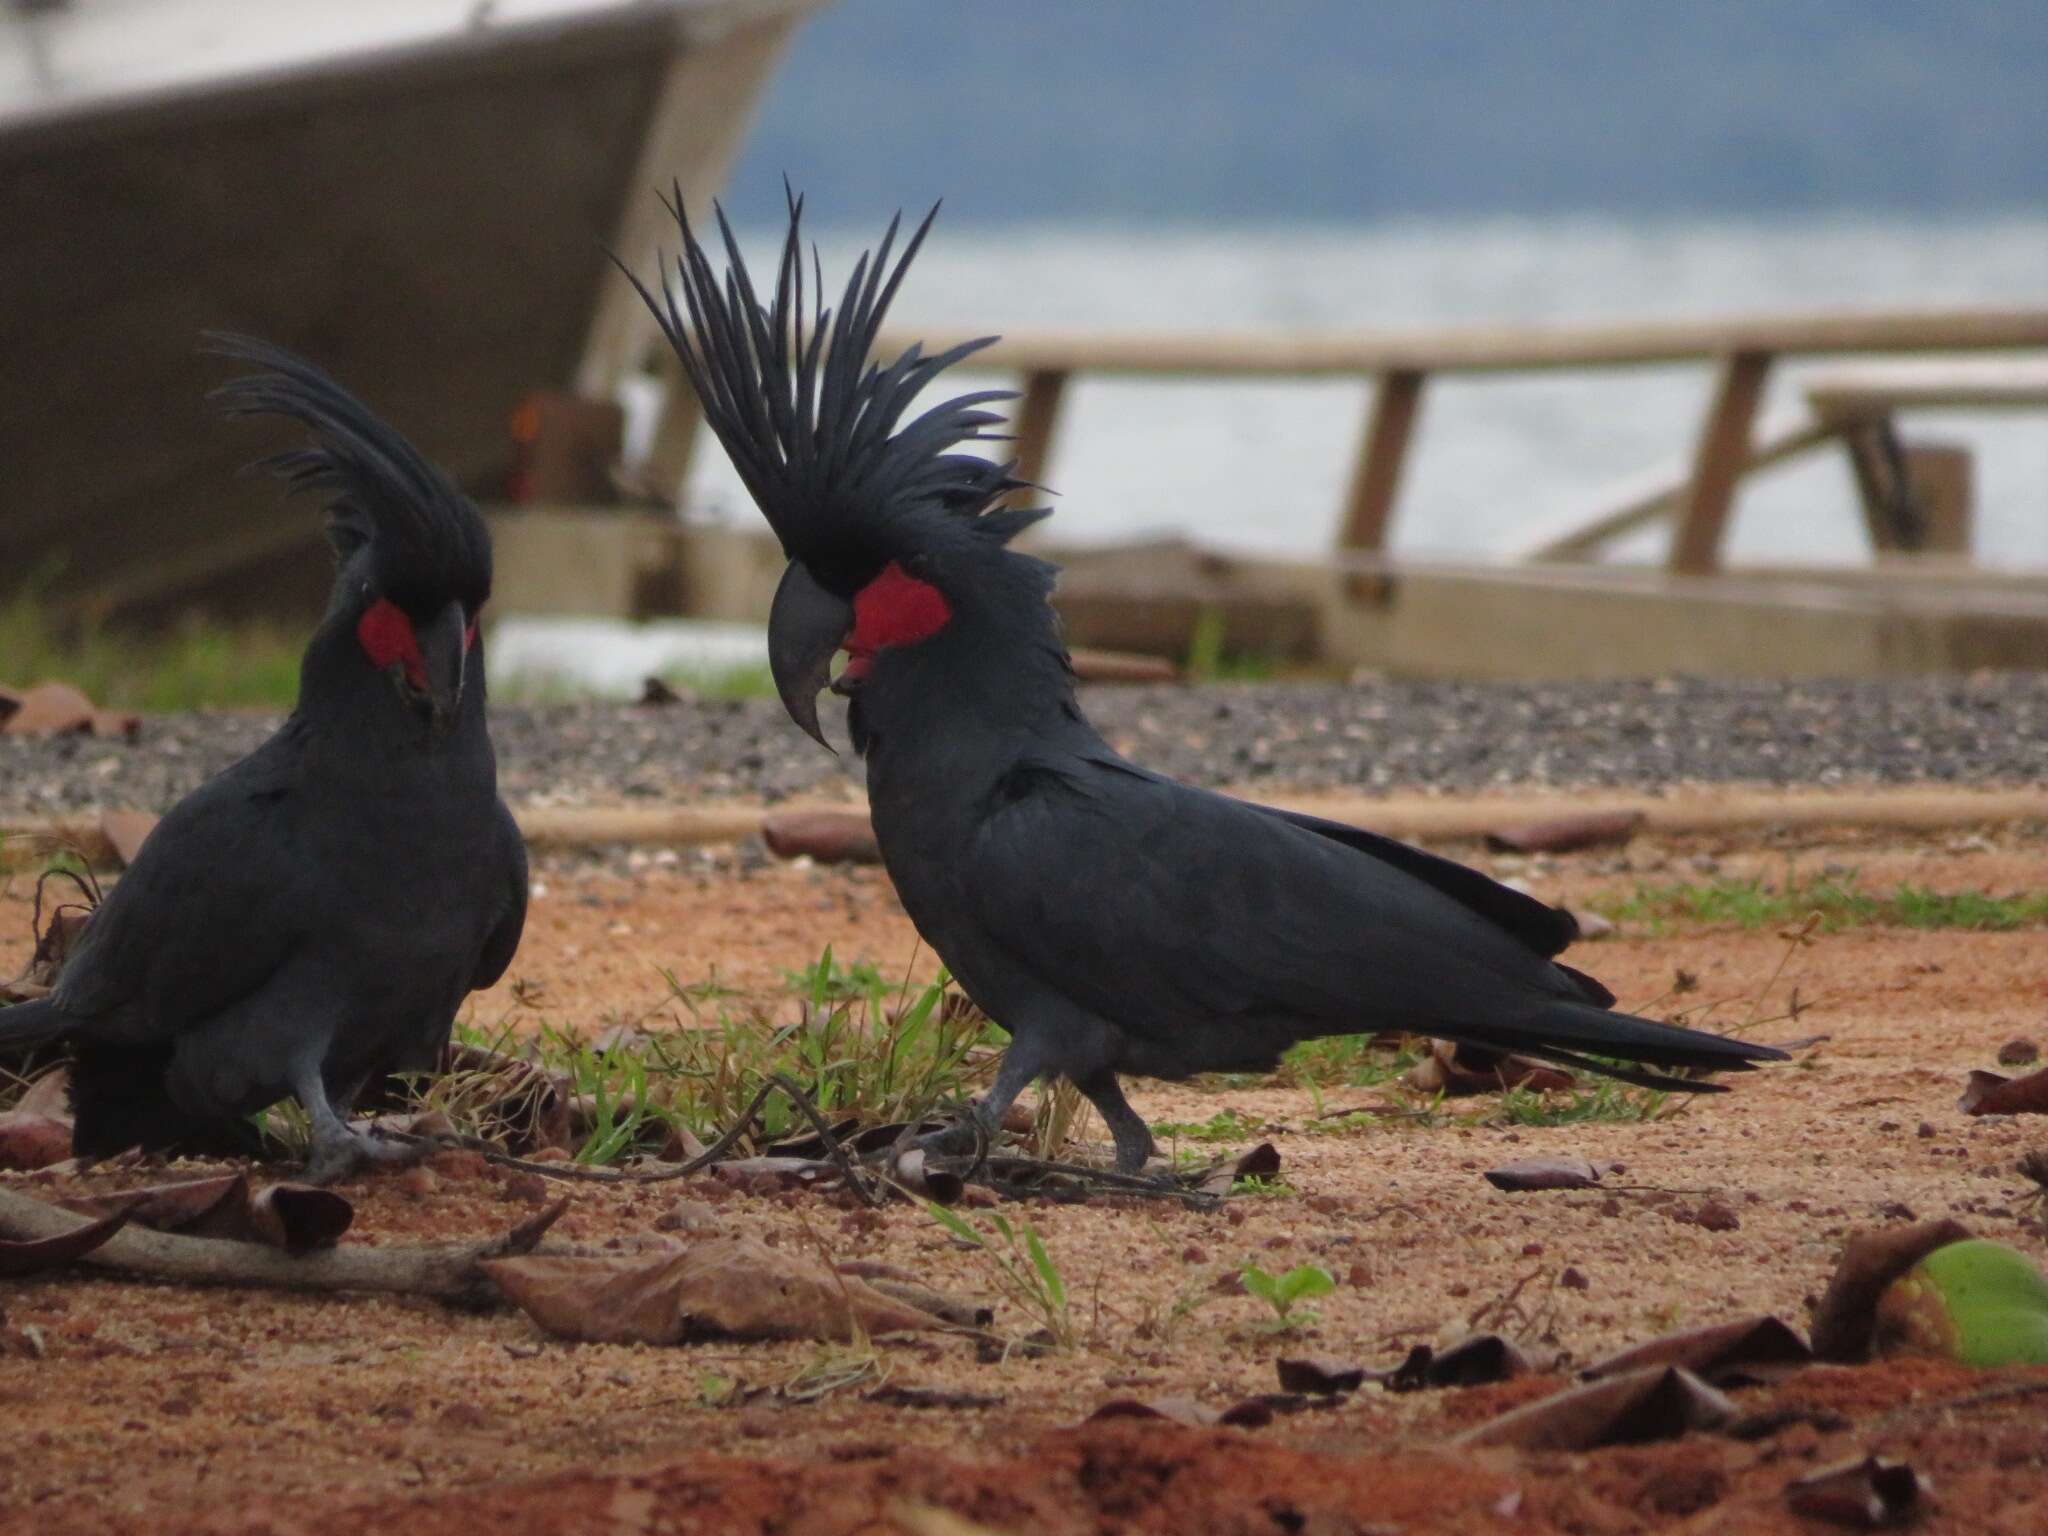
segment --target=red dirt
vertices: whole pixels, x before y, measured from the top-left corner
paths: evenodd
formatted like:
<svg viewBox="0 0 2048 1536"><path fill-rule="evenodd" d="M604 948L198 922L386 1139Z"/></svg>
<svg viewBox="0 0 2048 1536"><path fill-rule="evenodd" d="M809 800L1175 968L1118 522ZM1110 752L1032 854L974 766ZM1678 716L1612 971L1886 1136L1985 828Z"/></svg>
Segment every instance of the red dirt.
<svg viewBox="0 0 2048 1536"><path fill-rule="evenodd" d="M1923 1361L1809 1369L1775 1388L1738 1394L1744 1412L1807 1412L1756 1442L1717 1437L1578 1455L1455 1454L1444 1441L1564 1378L1393 1398L1370 1389L1337 1410L1285 1417L1264 1431L1197 1431L1137 1422L1070 1428L1111 1396L1191 1395L1217 1407L1272 1386L1276 1353L1309 1352L1390 1364L1413 1342L1451 1338L1529 1277L1509 1326L1533 1350L1584 1359L1675 1326L1770 1310L1801 1324L1847 1232L1888 1221L1953 1214L1981 1233L2045 1253L2013 1161L2048 1140L2048 1123L1964 1117L1953 1108L1964 1074L2017 1034L2048 1043L2042 936L1867 929L1832 935L1793 955L1771 998L1796 983L1812 1011L1758 1030L1764 1038L1831 1033L1801 1066L1761 1073L1657 1123L1512 1128L1485 1119L1315 1135L1317 1112L1375 1100L1374 1089L1141 1085L1135 1102L1152 1119L1200 1121L1226 1108L1265 1123L1292 1190L1209 1214L1105 1204L1028 1209L1071 1284L1086 1343L1074 1355L983 1366L951 1339L882 1346L891 1384L971 1387L1005 1399L989 1410L888 1409L848 1391L801 1403L774 1391L818 1360L813 1345L573 1346L544 1340L517 1314L459 1315L426 1303L190 1291L66 1275L0 1284L7 1325L40 1332L44 1358L0 1357L0 1531L492 1532L957 1532L937 1511L1012 1531L1780 1532L1817 1530L1784 1512L1783 1485L1811 1467L1873 1449L1911 1459L1936 1488L1928 1531L2048 1531L2048 1394L1936 1408L2012 1380ZM629 874L551 866L515 971L531 1008L501 988L476 1013L601 1026L666 1007L658 965L756 987L823 947L899 969L913 961L910 930L880 875L786 868L700 874L688 856ZM989 1271L909 1206L868 1213L700 1180L643 1191L578 1190L563 1233L586 1242L645 1232L678 1198L707 1202L719 1227L908 1267L955 1294L993 1295ZM1630 848L1637 873L1599 873L1599 854L1510 866L1547 896L1635 880L1699 879L1689 860L1712 852L1731 874L1854 863L1873 881L2012 890L2048 884L2048 846L2013 833L1984 843L1845 840L1786 851L1699 845ZM455 1154L424 1171L355 1182L356 1242L482 1235L527 1215L538 1192ZM1678 966L1700 976L1699 998L1753 996L1787 954L1776 934L1677 929L1658 937L1623 932L1571 956L1639 1005L1667 991ZM1273 1269L1314 1259L1340 1278L1309 1337L1284 1343L1259 1328L1260 1304L1217 1287L1249 1259ZM1478 1175L1510 1157L1566 1154L1623 1161L1630 1190L1505 1196ZM21 880L0 898L0 976L24 958L27 918ZM29 1194L156 1181L162 1169L49 1181L5 1176ZM1710 1231L1684 1218L1709 1196L1737 1212L1737 1229ZM714 1375L743 1385L743 1403L710 1407ZM1021 1334L1031 1320L1005 1305L997 1326Z"/></svg>

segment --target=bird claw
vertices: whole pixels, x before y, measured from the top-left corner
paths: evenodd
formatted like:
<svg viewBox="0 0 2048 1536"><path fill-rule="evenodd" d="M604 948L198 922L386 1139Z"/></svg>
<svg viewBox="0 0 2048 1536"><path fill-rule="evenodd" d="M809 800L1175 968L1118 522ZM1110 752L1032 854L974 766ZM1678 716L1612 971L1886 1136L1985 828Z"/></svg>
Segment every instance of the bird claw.
<svg viewBox="0 0 2048 1536"><path fill-rule="evenodd" d="M353 1127L332 1138L317 1138L303 1175L306 1182L317 1185L332 1185L357 1173L383 1168L407 1168L423 1159L430 1149L418 1144L385 1139L373 1128L367 1132Z"/></svg>

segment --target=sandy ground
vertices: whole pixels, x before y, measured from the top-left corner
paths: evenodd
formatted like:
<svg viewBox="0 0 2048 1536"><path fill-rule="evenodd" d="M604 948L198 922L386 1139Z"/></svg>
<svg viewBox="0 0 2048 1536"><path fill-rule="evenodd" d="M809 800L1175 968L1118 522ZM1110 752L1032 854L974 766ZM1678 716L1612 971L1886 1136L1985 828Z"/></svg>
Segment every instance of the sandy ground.
<svg viewBox="0 0 2048 1536"><path fill-rule="evenodd" d="M1287 1191L1200 1214L1153 1203L1029 1209L1074 1293L1085 1342L1074 1354L985 1365L952 1339L882 1346L889 1384L966 1389L1001 1399L978 1410L883 1407L850 1390L802 1403L776 1393L820 1358L811 1345L579 1346L547 1340L519 1314L460 1315L424 1302L209 1293L63 1275L0 1284L7 1323L41 1331L45 1357L0 1359L0 1530L336 1531L938 1530L928 1505L1007 1530L1494 1531L1806 1530L1781 1508L1785 1481L1830 1459L1878 1448L1910 1456L1937 1486L1930 1531L2048 1530L2048 1449L2042 1397L1937 1409L1988 1384L1952 1367L1814 1368L1743 1403L1820 1413L1755 1442L1716 1438L1579 1455L1452 1454L1444 1437L1558 1380L1394 1398L1370 1389L1336 1411L1297 1415L1254 1433L1137 1424L1068 1428L1109 1398L1185 1394L1218 1407L1273 1386L1275 1356L1303 1352L1389 1365L1410 1345L1498 1323L1536 1352L1581 1361L1674 1327L1767 1310L1800 1324L1850 1231L1939 1214L2046 1256L2014 1159L2048 1141L2042 1122L1970 1119L1954 1109L1961 1078L2017 1035L2048 1045L2043 934L1847 930L1792 953L1777 934L1683 928L1609 935L1570 956L1637 1006L1666 996L1680 968L1700 978L1695 999L1751 999L1778 975L1763 1014L1780 1013L1795 984L1805 1011L1757 1030L1766 1040L1828 1034L1798 1061L1658 1122L1515 1129L1489 1123L1483 1100L1439 1123L1317 1134L1315 1115L1375 1091L1139 1084L1133 1102L1153 1121L1249 1115L1281 1152ZM662 1019L672 1008L661 972L758 988L832 945L893 970L930 968L882 876L683 853L546 864L512 981L475 1001L475 1016L581 1024ZM1651 845L1493 866L1567 901L1639 880L1853 868L1867 881L2009 892L2048 885L2048 839L2023 829L1980 836ZM915 1208L855 1212L810 1195L741 1193L702 1179L637 1192L579 1189L561 1231L584 1242L643 1233L680 1200L702 1225L904 1266L953 1293L998 1299L987 1268ZM454 1154L426 1171L357 1181L355 1242L485 1235L530 1214L539 1191ZM1232 1278L1246 1264L1323 1263L1340 1281L1306 1336L1277 1341ZM1620 1161L1615 1192L1505 1195L1479 1176L1496 1163L1546 1152ZM20 878L0 898L0 975L23 959L28 918ZM1711 1231L1693 1218L1708 1199L1732 1208L1739 1225ZM163 1178L159 1171L85 1179L94 1189ZM998 1326L1023 1333L1031 1322L1003 1305Z"/></svg>

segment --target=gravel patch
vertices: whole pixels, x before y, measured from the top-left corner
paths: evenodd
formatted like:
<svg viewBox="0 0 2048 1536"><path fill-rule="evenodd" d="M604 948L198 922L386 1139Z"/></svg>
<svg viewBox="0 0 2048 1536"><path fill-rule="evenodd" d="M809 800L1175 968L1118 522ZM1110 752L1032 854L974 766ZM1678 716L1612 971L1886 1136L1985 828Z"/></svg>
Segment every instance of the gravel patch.
<svg viewBox="0 0 2048 1536"><path fill-rule="evenodd" d="M1646 680L1625 682L1280 684L1087 689L1084 706L1108 738L1135 759L1191 782L1315 790L1460 792L1505 787L1664 787L1681 784L1842 785L2007 785L2039 782L2048 772L2048 672L1839 681ZM656 709L606 702L501 707L493 712L503 791L514 803L595 804L730 797L770 800L846 788L860 766L826 755L797 734L773 700L684 702ZM0 817L45 816L123 805L160 809L259 743L278 721L264 715L207 712L147 718L136 742L0 737ZM827 729L843 744L843 724L832 718Z"/></svg>

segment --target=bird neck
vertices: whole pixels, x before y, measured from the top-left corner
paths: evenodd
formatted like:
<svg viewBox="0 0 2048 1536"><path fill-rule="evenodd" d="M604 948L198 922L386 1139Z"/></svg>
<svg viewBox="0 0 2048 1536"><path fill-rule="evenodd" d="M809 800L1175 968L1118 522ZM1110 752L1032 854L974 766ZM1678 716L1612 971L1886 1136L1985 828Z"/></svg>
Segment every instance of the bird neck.
<svg viewBox="0 0 2048 1536"><path fill-rule="evenodd" d="M856 746L868 763L871 789L941 775L954 779L998 772L1028 751L1044 749L1081 734L1096 739L1079 712L1069 660L1050 601L1051 568L1030 558L1006 553L984 582L958 587L953 619L942 631L918 644L881 651L854 701L849 718Z"/></svg>
<svg viewBox="0 0 2048 1536"><path fill-rule="evenodd" d="M397 786L450 778L471 787L480 778L495 786L495 760L488 732L484 645L480 637L466 659L464 688L453 719L438 727L401 699L390 678L365 658L348 615L330 614L313 636L302 659L299 692L291 722L309 754L309 763L323 774Z"/></svg>

